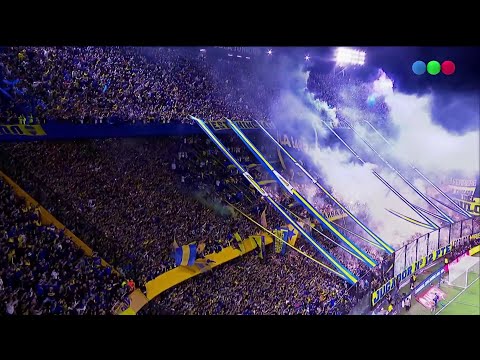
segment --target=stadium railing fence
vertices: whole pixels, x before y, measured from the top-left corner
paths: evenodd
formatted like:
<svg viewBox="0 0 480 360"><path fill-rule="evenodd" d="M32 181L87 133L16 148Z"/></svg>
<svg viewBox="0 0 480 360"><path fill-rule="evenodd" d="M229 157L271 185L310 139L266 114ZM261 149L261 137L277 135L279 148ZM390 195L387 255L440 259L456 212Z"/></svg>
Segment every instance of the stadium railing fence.
<svg viewBox="0 0 480 360"><path fill-rule="evenodd" d="M455 248L462 248L471 241L471 236L480 233L480 218L476 217L460 221L423 235L409 242L396 250L392 257L388 257L381 262L378 266L370 270L360 278L358 282L350 287L338 297L332 311L334 313L342 313L343 305L348 297L351 303L353 298L354 306L350 313L361 314L365 314L374 310L384 304L384 301L380 301L373 306L371 301L372 293L389 280L401 274L413 264L432 253L450 244L452 253L455 258ZM421 270L427 269L430 265L435 264L444 259L444 257L439 257L435 261L428 263ZM401 284L396 284L396 288L399 288ZM409 281L408 276L403 282Z"/></svg>

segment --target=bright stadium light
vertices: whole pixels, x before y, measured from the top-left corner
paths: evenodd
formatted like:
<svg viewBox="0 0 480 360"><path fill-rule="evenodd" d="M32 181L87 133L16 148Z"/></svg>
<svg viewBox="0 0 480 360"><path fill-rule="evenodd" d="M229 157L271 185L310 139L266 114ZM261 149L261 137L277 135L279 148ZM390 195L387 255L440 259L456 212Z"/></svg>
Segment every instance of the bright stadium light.
<svg viewBox="0 0 480 360"><path fill-rule="evenodd" d="M310 56L308 55L305 56L305 61L309 61L310 60Z"/></svg>
<svg viewBox="0 0 480 360"><path fill-rule="evenodd" d="M272 51L270 48L267 52L268 55L272 55Z"/></svg>
<svg viewBox="0 0 480 360"><path fill-rule="evenodd" d="M355 50L347 48L337 48L335 56L335 60L338 65L364 65L365 61L366 53L363 51Z"/></svg>

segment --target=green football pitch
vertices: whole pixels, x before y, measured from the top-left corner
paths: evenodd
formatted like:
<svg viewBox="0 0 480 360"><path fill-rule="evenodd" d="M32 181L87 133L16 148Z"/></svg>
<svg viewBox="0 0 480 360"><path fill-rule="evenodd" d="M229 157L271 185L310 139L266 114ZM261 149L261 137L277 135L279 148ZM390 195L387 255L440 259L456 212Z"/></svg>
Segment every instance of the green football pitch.
<svg viewBox="0 0 480 360"><path fill-rule="evenodd" d="M468 280L468 287L464 289L453 287L446 285L441 286L441 289L445 291L447 295L447 299L441 302L436 312L436 315L480 315L480 281L477 273L470 273ZM449 299L452 295L453 297Z"/></svg>
<svg viewBox="0 0 480 360"><path fill-rule="evenodd" d="M435 315L480 315L480 279L478 274L470 273L468 279L468 288L461 288L448 285L443 281L439 288L447 295L445 299L439 302ZM433 315L432 311L425 307L414 298L412 298L412 308L407 313L404 308L400 312L401 315Z"/></svg>

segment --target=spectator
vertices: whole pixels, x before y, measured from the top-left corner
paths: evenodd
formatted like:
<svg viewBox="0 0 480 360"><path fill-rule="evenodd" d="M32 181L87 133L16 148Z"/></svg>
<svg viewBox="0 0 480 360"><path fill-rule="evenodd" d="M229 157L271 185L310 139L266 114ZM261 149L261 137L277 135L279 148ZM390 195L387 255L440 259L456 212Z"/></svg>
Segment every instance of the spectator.
<svg viewBox="0 0 480 360"><path fill-rule="evenodd" d="M83 254L62 231L53 227L38 224L39 215L38 210L26 204L23 199L18 198L4 181L0 179L0 251L3 255L0 259L0 312L10 315L69 314L75 313L76 305L80 300L85 306L85 314L109 314L113 306L127 294L127 289L119 286L119 277L108 269L94 264L92 259Z"/></svg>

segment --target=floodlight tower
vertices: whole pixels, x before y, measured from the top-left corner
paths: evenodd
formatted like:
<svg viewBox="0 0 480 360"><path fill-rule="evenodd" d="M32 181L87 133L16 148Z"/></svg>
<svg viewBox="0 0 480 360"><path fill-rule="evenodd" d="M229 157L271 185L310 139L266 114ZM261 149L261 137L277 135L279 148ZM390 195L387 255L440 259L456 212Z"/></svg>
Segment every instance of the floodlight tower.
<svg viewBox="0 0 480 360"><path fill-rule="evenodd" d="M366 54L364 51L356 50L348 48L337 48L335 54L335 60L337 67L341 68L340 72L344 74L347 67L354 65L358 65L363 66L365 63Z"/></svg>

